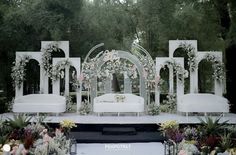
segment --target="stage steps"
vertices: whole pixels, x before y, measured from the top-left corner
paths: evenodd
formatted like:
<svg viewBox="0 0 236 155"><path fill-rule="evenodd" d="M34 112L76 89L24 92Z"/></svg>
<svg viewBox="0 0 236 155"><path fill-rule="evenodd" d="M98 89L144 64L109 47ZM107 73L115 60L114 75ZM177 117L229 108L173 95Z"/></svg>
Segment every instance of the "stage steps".
<svg viewBox="0 0 236 155"><path fill-rule="evenodd" d="M158 129L160 127L156 124L77 124L77 128L72 128L70 135L71 137L75 138L78 143L131 143L150 142L162 142L165 140L161 133ZM56 123L48 123L49 126L54 128L58 128L60 124Z"/></svg>
<svg viewBox="0 0 236 155"><path fill-rule="evenodd" d="M102 135L136 135L137 133L136 134L136 129L133 127L104 127L102 131Z"/></svg>
<svg viewBox="0 0 236 155"><path fill-rule="evenodd" d="M164 137L162 135L158 130L158 125L154 124L86 124L78 124L78 125L77 129L73 129L71 132L71 136L75 138L78 143L131 143L150 142L162 142L164 141Z"/></svg>
<svg viewBox="0 0 236 155"><path fill-rule="evenodd" d="M77 143L131 143L150 142L163 142L164 140L163 136L158 132L137 132L137 134L135 135L104 135L100 132L72 132L71 135L73 137L76 139Z"/></svg>

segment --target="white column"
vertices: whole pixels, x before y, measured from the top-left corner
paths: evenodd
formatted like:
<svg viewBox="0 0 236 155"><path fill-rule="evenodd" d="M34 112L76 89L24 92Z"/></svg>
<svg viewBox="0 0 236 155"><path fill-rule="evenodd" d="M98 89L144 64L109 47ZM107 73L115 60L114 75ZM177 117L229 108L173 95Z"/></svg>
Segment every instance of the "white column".
<svg viewBox="0 0 236 155"><path fill-rule="evenodd" d="M65 69L65 96L68 96L69 94L69 70L70 66L66 66Z"/></svg>
<svg viewBox="0 0 236 155"><path fill-rule="evenodd" d="M132 86L131 81L127 75L127 72L124 72L124 93L132 93Z"/></svg>
<svg viewBox="0 0 236 155"><path fill-rule="evenodd" d="M160 104L160 87L156 85L155 90L155 104L159 106Z"/></svg>
<svg viewBox="0 0 236 155"><path fill-rule="evenodd" d="M77 109L77 113L80 108L81 106L81 96L82 98L81 93L81 89L80 88L76 88L76 95ZM81 84L80 86L82 86Z"/></svg>
<svg viewBox="0 0 236 155"><path fill-rule="evenodd" d="M173 67L171 66L169 66L169 93L172 94L174 93L174 82L173 75L174 77L173 72Z"/></svg>
<svg viewBox="0 0 236 155"><path fill-rule="evenodd" d="M49 84L49 78L47 74L46 75L46 71L44 71L43 76L43 92L44 94L48 94Z"/></svg>
<svg viewBox="0 0 236 155"><path fill-rule="evenodd" d="M190 93L197 93L198 91L198 71L196 68L194 71L190 71Z"/></svg>
<svg viewBox="0 0 236 155"><path fill-rule="evenodd" d="M176 82L177 80L177 86L176 95L177 101L178 103L179 97L182 97L180 96L184 95L184 78L183 81L179 80L179 75L177 74L176 78L177 78Z"/></svg>
<svg viewBox="0 0 236 155"><path fill-rule="evenodd" d="M15 97L18 97L23 96L23 81L20 86L21 87L15 86Z"/></svg>
<svg viewBox="0 0 236 155"><path fill-rule="evenodd" d="M40 67L40 93L44 93L44 75L45 75L43 66L41 64Z"/></svg>
<svg viewBox="0 0 236 155"><path fill-rule="evenodd" d="M215 95L222 96L223 94L223 85L222 80L219 81L215 80L214 84L215 82L215 87L214 85L215 89L214 87L215 91Z"/></svg>
<svg viewBox="0 0 236 155"><path fill-rule="evenodd" d="M53 91L52 89L53 93L53 94L60 95L60 79L57 80L52 82L53 86Z"/></svg>

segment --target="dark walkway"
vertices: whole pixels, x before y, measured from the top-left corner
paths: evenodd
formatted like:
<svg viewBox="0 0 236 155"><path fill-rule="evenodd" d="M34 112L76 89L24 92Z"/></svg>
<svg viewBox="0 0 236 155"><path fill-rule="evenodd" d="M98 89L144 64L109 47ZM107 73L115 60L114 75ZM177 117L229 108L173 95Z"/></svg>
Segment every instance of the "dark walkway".
<svg viewBox="0 0 236 155"><path fill-rule="evenodd" d="M127 143L146 142L163 142L164 138L158 130L158 125L154 124L101 124L78 124L78 127L73 129L71 132L71 136L75 138L76 139L78 143Z"/></svg>

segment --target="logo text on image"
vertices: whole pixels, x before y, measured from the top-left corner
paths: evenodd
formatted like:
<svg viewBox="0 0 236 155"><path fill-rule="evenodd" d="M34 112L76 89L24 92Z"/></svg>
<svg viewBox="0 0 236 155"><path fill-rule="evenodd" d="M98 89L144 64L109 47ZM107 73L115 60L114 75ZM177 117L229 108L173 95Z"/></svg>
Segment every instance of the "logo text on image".
<svg viewBox="0 0 236 155"><path fill-rule="evenodd" d="M105 144L105 150L109 150L113 151L116 150L114 151L118 150L116 151L123 150L130 150L131 146L131 144Z"/></svg>

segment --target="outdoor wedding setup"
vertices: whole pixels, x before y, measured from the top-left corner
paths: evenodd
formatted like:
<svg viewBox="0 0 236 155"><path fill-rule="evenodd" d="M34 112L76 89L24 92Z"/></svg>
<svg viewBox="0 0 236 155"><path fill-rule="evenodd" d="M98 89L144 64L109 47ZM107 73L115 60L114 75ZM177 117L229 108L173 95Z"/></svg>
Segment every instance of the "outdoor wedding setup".
<svg viewBox="0 0 236 155"><path fill-rule="evenodd" d="M235 77L236 25L236 0L98 0L0 0L0 155L236 155L236 112Z"/></svg>
<svg viewBox="0 0 236 155"><path fill-rule="evenodd" d="M227 134L219 140L217 132L227 131L231 132L230 125L236 124L235 114L230 113L230 102L224 97L225 87L225 76L222 52L218 51L198 51L196 40L169 40L169 56L152 58L144 48L137 44L132 44L131 51L115 50L99 50L104 44L98 44L92 48L82 62L80 57L70 57L69 41L41 41L41 51L17 51L14 65L11 74L15 89L15 98L12 104L12 113L3 113L1 121L5 121L19 129L24 126L24 133L19 137L20 130L14 130L10 135L10 141L3 147L15 146L15 148L3 151L18 155L17 152L24 154L31 152L38 155L46 154L49 152L62 155L70 153L78 154L78 150L83 153L84 143L98 147L100 143L116 143L112 145L105 144L105 150L130 150L130 144L120 144L121 142L126 143L153 143L153 149L158 147L159 154L166 154L171 155L191 153L195 154L225 151L230 148L227 152L235 153L235 149L231 148L235 141L226 142L231 135ZM211 63L213 70L210 79L214 80L213 92L199 92L199 75L201 71L198 66L203 60ZM26 66L33 61L39 77L38 78L38 85L34 88L27 84L26 76ZM174 52L181 48L182 52L186 52L187 57L176 57ZM52 135L42 123L48 123L56 129ZM168 89L163 100L163 86ZM12 139L21 139L24 145L19 141L12 141ZM1 133L7 132L5 128L1 128ZM35 90L30 94L26 89ZM31 139L25 138L30 135ZM163 72L168 74L163 76ZM221 149L217 147L221 144ZM186 68L185 61L188 63Z"/></svg>
<svg viewBox="0 0 236 155"><path fill-rule="evenodd" d="M100 51L98 50L103 44L96 45L90 50L82 63L80 57L69 57L69 41L41 41L41 51L37 52L23 51L16 52L16 61L13 69L12 76L15 82L15 101L13 105L13 112L18 112L27 113L31 112L40 113L49 112L59 114L67 111L66 99L70 96L70 84L74 88L76 96L76 116L80 111L87 110L88 114L112 112L122 113L133 112L141 113L145 115L154 108L161 106L160 101L161 88L164 82L168 82L168 93L171 97L175 95L176 103L176 112L183 112L187 115L192 112L205 113L229 113L229 104L226 98L223 97L224 89L224 65L222 61L222 52L218 51L197 51L197 40L169 40L169 57L157 57L154 61L148 52L143 48L136 44L132 44L132 51L110 50ZM211 62L214 70L211 77L214 81L214 94L198 93L198 65L203 59ZM25 68L24 68L32 59L38 62L40 75L38 95L24 94L23 90L24 86ZM187 61L189 70L185 69L183 57L174 57L174 52L181 47L187 54ZM163 70L168 70L169 74L168 81L164 81L160 75ZM185 92L185 79L190 77L189 88L189 92ZM53 53L60 52L64 53L64 57L53 57Z"/></svg>

